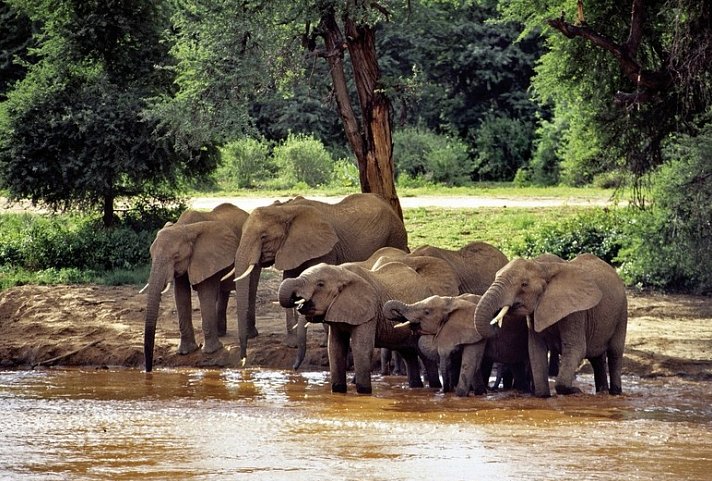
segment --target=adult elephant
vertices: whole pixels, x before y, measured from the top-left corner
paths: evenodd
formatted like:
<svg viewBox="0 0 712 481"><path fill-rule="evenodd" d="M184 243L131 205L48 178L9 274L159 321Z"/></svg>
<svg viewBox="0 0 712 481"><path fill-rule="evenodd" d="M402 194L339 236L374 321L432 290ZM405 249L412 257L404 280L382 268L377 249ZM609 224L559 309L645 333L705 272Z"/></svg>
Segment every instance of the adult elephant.
<svg viewBox="0 0 712 481"><path fill-rule="evenodd" d="M336 266L322 263L304 270L298 277L282 280L279 291L279 302L285 308L295 307L311 322L323 322L329 325L328 354L332 387L332 392L346 392L346 364L349 345L353 355L357 393L370 394L372 390L370 374L372 352L375 347L387 348L399 351L405 360L410 387L423 387L418 359L417 338L409 329L394 329L394 323L388 321L383 314L383 304L390 299L400 299L408 303L431 295L432 291L425 279L409 266L400 262L390 262L374 270L369 270L357 265L347 264ZM440 387L436 368L430 370L429 383L430 387Z"/></svg>
<svg viewBox="0 0 712 481"><path fill-rule="evenodd" d="M483 296L476 310L475 325L479 333L489 339L497 333L494 325L500 325L502 313L508 312L529 317L528 346L535 396L549 397L547 350L552 349L560 353L559 371L555 387L558 394L568 394L582 392L572 385L576 371L583 358L588 358L594 369L596 392L608 390L612 394L621 394L621 371L627 324L627 303L625 287L615 270L603 260L591 254L582 254L567 262L549 262L545 260L514 259L498 272L495 281ZM605 368L607 361L610 378L610 389Z"/></svg>
<svg viewBox="0 0 712 481"><path fill-rule="evenodd" d="M238 246L243 225L248 217L248 212L228 203L219 205L209 212L186 210L174 224L168 223L158 233L150 248L151 258L151 267L148 283L141 292L147 292L144 338L145 371L152 371L156 324L161 296L168 284L173 283L176 308L178 314L180 335L179 354L187 354L198 349L192 322L191 287L196 290L199 298L204 339L203 352L210 353L223 347L218 337L226 333L226 311L230 290L235 289L233 280L220 280L234 263L234 253ZM254 304L251 310L254 316Z"/></svg>
<svg viewBox="0 0 712 481"><path fill-rule="evenodd" d="M335 205L302 198L254 209L244 225L240 244L235 253L236 292L240 353L243 364L246 358L249 323L245 307L254 295L246 278L253 270L270 266L283 271L283 279L296 277L308 267L319 263L340 264L345 262L366 260L377 249L388 246L408 251L407 234L402 221L386 201L374 194L351 194ZM288 309L286 330L289 344L306 343L306 337L300 327L298 340L288 338L295 335L292 327L296 324Z"/></svg>
<svg viewBox="0 0 712 481"><path fill-rule="evenodd" d="M455 391L458 396L466 396L471 392L483 395L486 391L486 382L494 362L501 362L515 369L515 388L527 392L529 385L527 370L527 328L525 319L510 317L496 336L486 340L476 330L473 323L474 315L480 296L472 294L464 294L456 297L435 295L414 303L409 304L398 300L391 300L385 303L383 311L386 318L395 321L404 321L398 327L408 325L420 335L418 348L428 356L438 360L443 386L443 392Z"/></svg>
<svg viewBox="0 0 712 481"><path fill-rule="evenodd" d="M496 272L508 263L508 258L498 249L490 244L479 241L473 241L456 250L452 250L426 245L420 246L412 251L411 256L426 255L440 258L448 262L453 270L457 273L459 282L459 293L483 294L487 290L494 279Z"/></svg>

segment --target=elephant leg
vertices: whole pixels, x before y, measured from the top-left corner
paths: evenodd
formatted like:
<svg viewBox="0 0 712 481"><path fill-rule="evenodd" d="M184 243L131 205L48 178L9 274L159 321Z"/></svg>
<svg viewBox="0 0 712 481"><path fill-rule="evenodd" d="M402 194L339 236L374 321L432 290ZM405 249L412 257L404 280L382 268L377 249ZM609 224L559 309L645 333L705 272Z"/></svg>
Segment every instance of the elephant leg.
<svg viewBox="0 0 712 481"><path fill-rule="evenodd" d="M182 355L188 354L200 348L195 338L194 328L192 322L192 298L191 287L187 275L174 278L174 296L179 323L180 341L178 353Z"/></svg>
<svg viewBox="0 0 712 481"><path fill-rule="evenodd" d="M219 287L219 279L215 277L211 277L202 282L197 286L197 290L201 308L202 326L204 339L205 341L202 351L207 354L212 353L224 347L218 337L217 307Z"/></svg>
<svg viewBox="0 0 712 481"><path fill-rule="evenodd" d="M230 291L226 291L221 289L218 293L218 299L216 304L217 320L217 332L220 337L227 335L227 309L229 298Z"/></svg>
<svg viewBox="0 0 712 481"><path fill-rule="evenodd" d="M351 343L354 368L356 389L358 394L372 394L371 376L372 358L373 351L375 347L375 340L372 329L368 326L361 325L354 328L351 334Z"/></svg>
<svg viewBox="0 0 712 481"><path fill-rule="evenodd" d="M589 358L589 361L593 369L595 386L596 393L603 392L608 392L609 388L608 384L607 371L606 355L605 353L599 356Z"/></svg>
<svg viewBox="0 0 712 481"><path fill-rule="evenodd" d="M417 354L410 352L402 352L402 354L406 367L409 387L414 388L420 388L424 387L420 373L420 365Z"/></svg>
<svg viewBox="0 0 712 481"><path fill-rule="evenodd" d="M381 375L391 375L391 362L393 355L393 351L389 349L385 348L380 348L381 370L380 369Z"/></svg>
<svg viewBox="0 0 712 481"><path fill-rule="evenodd" d="M247 319L246 320L247 338L253 338L258 337L259 333L256 327L256 296L261 273L261 267L255 267L249 277L248 294L246 315Z"/></svg>
<svg viewBox="0 0 712 481"><path fill-rule="evenodd" d="M508 366L509 375L513 378L512 379L510 386L521 392L531 392L530 383L530 376L527 364L526 362L516 362Z"/></svg>
<svg viewBox="0 0 712 481"><path fill-rule="evenodd" d="M441 380L439 375L438 362L428 358L421 358L425 371L428 382L428 387L438 389L442 388Z"/></svg>
<svg viewBox="0 0 712 481"><path fill-rule="evenodd" d="M406 371L403 359L401 355L398 351L393 351L393 372L392 370L393 375L405 375Z"/></svg>
<svg viewBox="0 0 712 481"><path fill-rule="evenodd" d="M346 367L349 344L349 334L343 332L339 329L331 326L329 333L328 345L327 349L330 369L330 374L333 393L345 393L347 390L346 373Z"/></svg>
<svg viewBox="0 0 712 481"><path fill-rule="evenodd" d="M439 368L440 376L442 379L442 387L441 391L444 393L448 392L452 392L454 388L452 379L453 375L452 369L453 359L452 353L444 351L439 351Z"/></svg>
<svg viewBox="0 0 712 481"><path fill-rule="evenodd" d="M581 390L573 385L575 374L585 356L586 347L586 343L583 326L583 320L575 319L565 319L559 322L559 330L561 338L561 354L559 370L555 385L557 394L564 394L564 395L581 393Z"/></svg>
<svg viewBox="0 0 712 481"><path fill-rule="evenodd" d="M478 371L482 361L482 356L484 351L480 346L472 345L465 345L462 352L460 370L457 385L455 389L456 396L466 397L470 392L475 390L475 380L479 375Z"/></svg>
<svg viewBox="0 0 712 481"><path fill-rule="evenodd" d="M494 365L494 361L489 357L484 357L484 355L480 365L480 369L479 371L482 384L485 388L489 385L489 380L491 376ZM483 392L479 392L476 394L484 394L486 390Z"/></svg>
<svg viewBox="0 0 712 481"><path fill-rule="evenodd" d="M622 394L622 375L623 355L627 326L627 322L619 322L615 332L609 343L607 354L608 366L610 377L610 386L609 393L612 395L618 395Z"/></svg>
<svg viewBox="0 0 712 481"><path fill-rule="evenodd" d="M534 395L538 397L551 397L548 378L548 350L545 342L542 336L529 329L528 336L528 347L530 364L532 375L532 379L534 387Z"/></svg>

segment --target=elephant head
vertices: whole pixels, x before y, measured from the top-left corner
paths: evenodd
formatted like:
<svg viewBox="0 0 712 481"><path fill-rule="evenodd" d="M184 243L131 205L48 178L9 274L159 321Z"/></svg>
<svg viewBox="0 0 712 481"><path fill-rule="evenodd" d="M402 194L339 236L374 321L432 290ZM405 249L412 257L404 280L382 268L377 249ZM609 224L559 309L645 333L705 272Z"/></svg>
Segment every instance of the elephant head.
<svg viewBox="0 0 712 481"><path fill-rule="evenodd" d="M449 322L468 328L471 332L464 341L473 343L483 339L475 330L472 320L475 308L481 296L471 294L465 294L457 297L434 295L413 304L407 304L397 300L390 300L384 304L383 312L387 319L395 321L400 320L409 325L420 334L436 336L442 332L442 328Z"/></svg>
<svg viewBox="0 0 712 481"><path fill-rule="evenodd" d="M373 286L362 277L343 267L321 263L306 269L299 277L284 279L280 285L278 296L281 307L289 308L297 307L298 312L311 322L337 322L355 325L362 324L376 318L378 305L378 296Z"/></svg>
<svg viewBox="0 0 712 481"><path fill-rule="evenodd" d="M497 273L494 281L479 303L475 315L475 326L479 333L488 339L496 333L493 324L499 323L506 313L527 317L531 322L531 327L538 333L553 325L560 320L574 312L590 309L601 301L602 293L595 281L584 269L570 263L520 259L511 261Z"/></svg>
<svg viewBox="0 0 712 481"><path fill-rule="evenodd" d="M147 293L147 302L144 338L144 351L146 372L152 369L156 324L161 295L168 284L176 277L186 275L191 285L196 285L213 275L229 267L233 262L233 256L239 241L233 230L216 221L203 221L190 224L177 224L169 225L160 230L150 248L152 261L148 284L144 289Z"/></svg>

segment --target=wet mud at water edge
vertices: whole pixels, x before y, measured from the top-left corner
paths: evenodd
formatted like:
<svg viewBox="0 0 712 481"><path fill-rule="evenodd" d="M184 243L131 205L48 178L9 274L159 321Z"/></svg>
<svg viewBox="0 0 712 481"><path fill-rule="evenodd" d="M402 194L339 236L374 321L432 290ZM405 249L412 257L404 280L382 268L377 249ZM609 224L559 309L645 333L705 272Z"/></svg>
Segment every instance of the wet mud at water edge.
<svg viewBox="0 0 712 481"><path fill-rule="evenodd" d="M684 480L709 480L712 469L712 386L707 382L693 382L680 378L624 378L625 395L618 397L589 394L541 399L504 392L462 399L427 389L407 389L404 376L374 376L374 396L331 394L327 373L263 369L208 369L178 368L146 373L136 369L57 369L37 371L0 371L0 480L359 480L621 480L679 479ZM592 389L591 375L579 375L578 384L588 392Z"/></svg>

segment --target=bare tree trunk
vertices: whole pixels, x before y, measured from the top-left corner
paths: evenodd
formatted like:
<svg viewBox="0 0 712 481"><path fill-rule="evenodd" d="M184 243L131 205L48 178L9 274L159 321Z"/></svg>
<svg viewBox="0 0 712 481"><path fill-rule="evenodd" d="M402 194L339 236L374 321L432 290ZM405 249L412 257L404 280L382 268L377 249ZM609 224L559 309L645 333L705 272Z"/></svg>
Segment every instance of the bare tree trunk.
<svg viewBox="0 0 712 481"><path fill-rule="evenodd" d="M373 30L368 26L357 26L347 15L344 19L347 41L343 36L332 9L322 14L320 28L325 44L325 51L319 53L329 62L336 100L345 130L346 136L358 162L361 188L362 192L376 193L388 201L399 217L403 218L402 210L396 191L392 147L390 112L390 102L384 93L379 90L380 70L378 66ZM361 123L355 114L348 91L346 76L344 72L344 52L348 48L361 111Z"/></svg>

